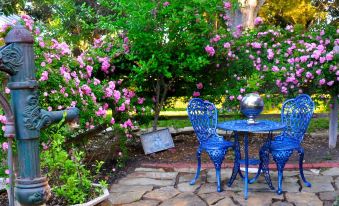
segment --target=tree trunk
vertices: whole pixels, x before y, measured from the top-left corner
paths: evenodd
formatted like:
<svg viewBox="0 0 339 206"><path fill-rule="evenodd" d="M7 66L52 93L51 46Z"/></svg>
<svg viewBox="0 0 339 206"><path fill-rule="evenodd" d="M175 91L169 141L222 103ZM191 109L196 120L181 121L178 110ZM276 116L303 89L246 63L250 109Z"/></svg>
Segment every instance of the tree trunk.
<svg viewBox="0 0 339 206"><path fill-rule="evenodd" d="M154 115L153 126L152 124L153 131L156 131L157 129L158 120L160 115L160 112L165 102L167 94L168 89L168 85L165 82L163 76L160 76L157 80L157 84L155 89L156 95L155 106L154 111ZM160 100L161 87L163 87L163 91L161 95L161 99Z"/></svg>
<svg viewBox="0 0 339 206"><path fill-rule="evenodd" d="M338 102L337 95L332 98L333 100L333 106L330 111L329 131L329 147L330 149L334 149L336 147L337 137L338 119L338 109L339 107Z"/></svg>
<svg viewBox="0 0 339 206"><path fill-rule="evenodd" d="M242 24L242 25L244 29L249 28L253 28L254 26L254 21L257 16L259 11L263 4L264 4L265 0L239 0L240 7L240 11L238 10L235 11L230 13L229 15L231 19L231 26L234 30L238 25Z"/></svg>

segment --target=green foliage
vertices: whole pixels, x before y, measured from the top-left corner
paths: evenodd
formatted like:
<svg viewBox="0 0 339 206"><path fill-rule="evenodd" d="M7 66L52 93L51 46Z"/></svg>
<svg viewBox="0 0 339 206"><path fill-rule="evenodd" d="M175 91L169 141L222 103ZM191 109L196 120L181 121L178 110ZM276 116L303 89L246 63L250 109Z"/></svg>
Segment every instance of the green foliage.
<svg viewBox="0 0 339 206"><path fill-rule="evenodd" d="M92 186L93 176L83 163L84 153L74 148L67 151L64 146L65 142L65 127L62 127L63 121L62 121L57 125L52 127L42 134L44 135L48 135L50 139L49 148L45 148L41 154L41 165L43 169L47 171L47 175L52 186L52 189L56 195L65 198L69 204L75 204L82 203L88 200L88 198L96 194L91 194ZM95 172L98 173L103 165L103 161L97 161ZM100 181L101 186L107 186L107 183Z"/></svg>

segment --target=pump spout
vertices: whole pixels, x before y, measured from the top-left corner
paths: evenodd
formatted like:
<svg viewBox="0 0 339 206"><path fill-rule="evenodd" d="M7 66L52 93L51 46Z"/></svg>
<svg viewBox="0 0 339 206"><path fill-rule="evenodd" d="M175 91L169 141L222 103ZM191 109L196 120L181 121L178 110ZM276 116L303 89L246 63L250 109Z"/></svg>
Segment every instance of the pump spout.
<svg viewBox="0 0 339 206"><path fill-rule="evenodd" d="M57 122L63 119L64 113L65 115L65 121L67 121L67 122L75 120L77 118L78 118L79 113L79 109L75 107L65 110L57 111L47 111L42 109L41 112L41 117L42 121L41 122L41 128L44 128L55 122Z"/></svg>

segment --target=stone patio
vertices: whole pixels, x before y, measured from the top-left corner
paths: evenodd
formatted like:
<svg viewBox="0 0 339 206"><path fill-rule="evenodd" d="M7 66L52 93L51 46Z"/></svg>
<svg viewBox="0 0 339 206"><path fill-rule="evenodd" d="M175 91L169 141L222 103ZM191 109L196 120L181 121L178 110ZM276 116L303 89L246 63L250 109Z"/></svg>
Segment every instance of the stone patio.
<svg viewBox="0 0 339 206"><path fill-rule="evenodd" d="M266 184L263 177L260 177L257 182L249 186L249 196L248 200L244 200L243 195L243 185L238 176L231 188L226 186L226 182L229 178L231 173L231 169L222 169L222 176L224 191L220 193L216 192L215 173L214 169L206 169L202 171L200 180L193 186L189 185L189 181L194 177L194 170L191 168L172 168L168 169L158 168L136 168L134 172L119 180L111 186L109 199L99 205L102 206L120 205L125 206L205 206L209 205L220 206L236 205L271 206L332 206L339 194L339 168L333 168L325 170L305 170L306 179L313 184L311 188L304 187L297 171L284 171L283 195L277 195L275 191L271 191ZM272 180L275 187L277 184L277 172L271 170Z"/></svg>

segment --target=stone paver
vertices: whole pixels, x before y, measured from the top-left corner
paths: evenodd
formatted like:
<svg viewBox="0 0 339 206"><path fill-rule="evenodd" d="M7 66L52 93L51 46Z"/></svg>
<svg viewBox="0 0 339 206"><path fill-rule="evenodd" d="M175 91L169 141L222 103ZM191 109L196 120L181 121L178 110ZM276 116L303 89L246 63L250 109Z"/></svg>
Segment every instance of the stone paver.
<svg viewBox="0 0 339 206"><path fill-rule="evenodd" d="M215 193L205 193L198 195L203 199L210 205L212 205L218 202L226 197L230 197L234 195L234 193L229 191L223 191L225 192ZM233 204L233 201L232 202Z"/></svg>
<svg viewBox="0 0 339 206"><path fill-rule="evenodd" d="M313 186L309 187L304 186L303 182L301 180L303 187L301 191L304 192L310 192L314 193L331 191L335 191L334 186L333 188L332 182L334 182L332 176L306 176L307 181L309 181L312 185Z"/></svg>
<svg viewBox="0 0 339 206"><path fill-rule="evenodd" d="M207 172L207 181L210 183L212 183L216 182L216 174L215 169L209 169ZM232 170L230 169L222 169L221 172L221 179L222 181L227 180L229 179L232 173Z"/></svg>
<svg viewBox="0 0 339 206"><path fill-rule="evenodd" d="M244 196L242 192L240 192L236 195L234 196L234 200L238 202L242 205L252 205L269 206L273 201L274 200L283 200L284 197L282 195L278 195L272 192L271 193L267 192L250 192L247 200L244 199Z"/></svg>
<svg viewBox="0 0 339 206"><path fill-rule="evenodd" d="M162 186L172 186L175 184L175 180L161 180L149 178L129 178L125 177L119 181L119 184L126 185L145 185Z"/></svg>
<svg viewBox="0 0 339 206"><path fill-rule="evenodd" d="M135 171L138 172L164 172L166 171L162 168L136 168Z"/></svg>
<svg viewBox="0 0 339 206"><path fill-rule="evenodd" d="M197 168L174 168L174 171L178 172L189 173L196 173ZM201 169L201 172L205 171L205 169Z"/></svg>
<svg viewBox="0 0 339 206"><path fill-rule="evenodd" d="M130 203L140 200L143 195L147 191L132 191L134 192L112 193L110 194L108 199L111 203L112 205L116 205Z"/></svg>
<svg viewBox="0 0 339 206"><path fill-rule="evenodd" d="M179 183L186 182L190 182L193 178L194 180L195 174L184 174L180 176L179 179ZM197 183L199 184L207 182L206 181L206 175L204 173L200 174L200 175L196 182Z"/></svg>
<svg viewBox="0 0 339 206"><path fill-rule="evenodd" d="M277 201L277 202L272 203L271 206L293 206L293 204L288 202Z"/></svg>
<svg viewBox="0 0 339 206"><path fill-rule="evenodd" d="M127 206L203 206L211 205L216 206L238 206L242 205L279 206L331 206L339 195L339 181L338 168L323 170L311 170L305 171L305 175L308 181L312 183L312 187L309 188L304 185L297 170L289 171L284 171L283 188L284 194L278 196L275 190L270 190L262 176L254 183L249 185L248 201L244 199L243 190L243 182L238 175L231 188L227 186L227 182L231 174L232 169L228 168L222 170L222 183L223 191L218 194L215 179L215 169L209 169L202 171L199 179L195 185L188 185L195 174L195 169L189 168L184 168L178 169L174 168L167 172L163 169L151 168L137 168L137 169L111 186L109 199L100 204L100 206L110 206L114 205ZM277 188L277 171L270 171L273 185Z"/></svg>
<svg viewBox="0 0 339 206"><path fill-rule="evenodd" d="M180 183L177 185L177 189L181 192L194 192L202 185L198 183L197 183L193 185L191 185L187 182L182 182L184 183Z"/></svg>
<svg viewBox="0 0 339 206"><path fill-rule="evenodd" d="M125 185L113 184L111 187L110 192L114 192L116 193L120 192L124 192L141 191L151 191L153 190L153 186L149 185L144 186L136 185Z"/></svg>
<svg viewBox="0 0 339 206"><path fill-rule="evenodd" d="M144 196L145 199L151 199L156 200L163 201L167 199L169 199L175 196L181 192L179 191L173 187L169 186L167 187L163 187L150 192L145 195Z"/></svg>
<svg viewBox="0 0 339 206"><path fill-rule="evenodd" d="M320 172L324 175L335 176L339 176L339 168L331 168L322 172Z"/></svg>
<svg viewBox="0 0 339 206"><path fill-rule="evenodd" d="M225 197L225 198L217 202L214 206L234 206L235 204L230 197Z"/></svg>
<svg viewBox="0 0 339 206"><path fill-rule="evenodd" d="M288 202L293 203L296 205L301 206L323 206L323 204L321 200L315 195L317 194L311 193L286 193L286 198Z"/></svg>
<svg viewBox="0 0 339 206"><path fill-rule="evenodd" d="M192 193L181 193L181 194L171 199L169 199L163 202L160 206L207 206L207 204L199 198L199 197Z"/></svg>
<svg viewBox="0 0 339 206"><path fill-rule="evenodd" d="M338 190L339 188L339 177L335 178L335 185Z"/></svg>
<svg viewBox="0 0 339 206"><path fill-rule="evenodd" d="M156 206L161 202L154 200L139 200L141 201L131 203L129 204L123 204L123 206Z"/></svg>
<svg viewBox="0 0 339 206"><path fill-rule="evenodd" d="M337 196L338 198L339 196L339 191L334 191L336 192L320 192L319 194L319 198L324 201L335 201Z"/></svg>
<svg viewBox="0 0 339 206"><path fill-rule="evenodd" d="M131 178L137 178L142 177L156 179L175 179L178 174L178 172L133 172L126 177Z"/></svg>

